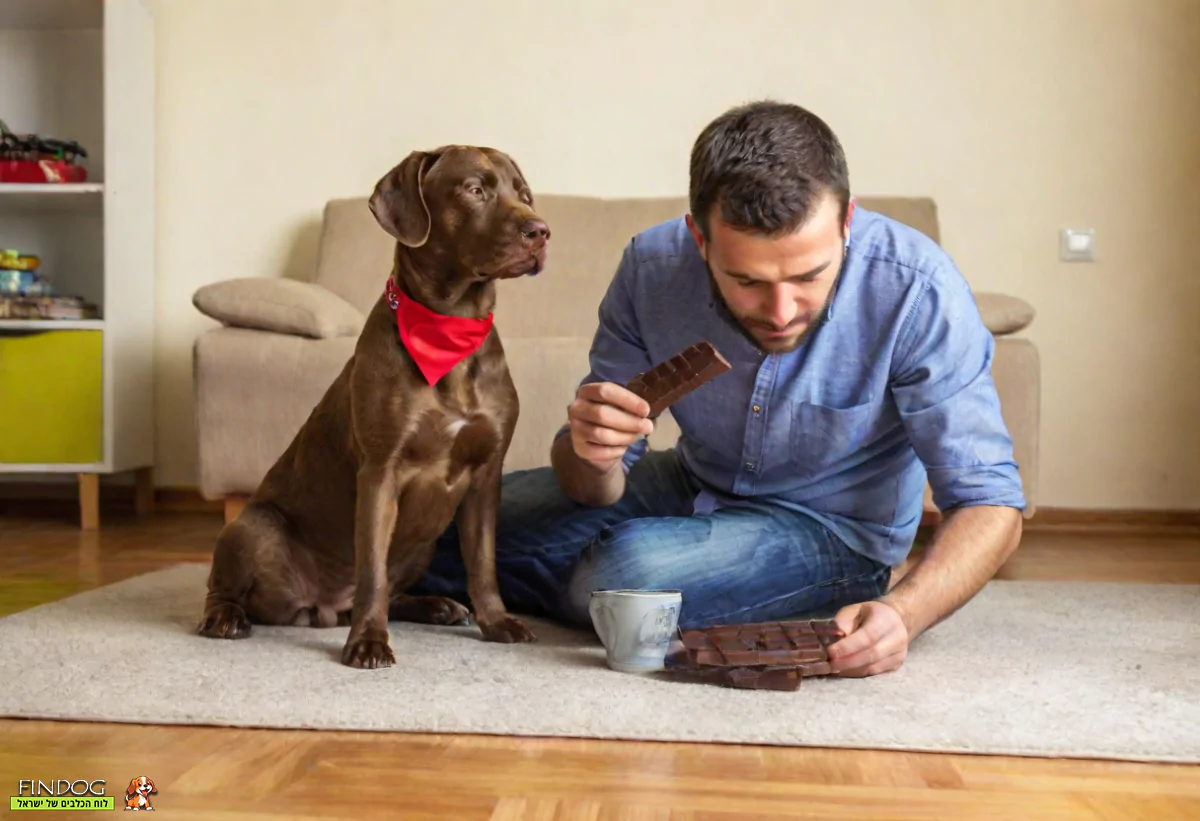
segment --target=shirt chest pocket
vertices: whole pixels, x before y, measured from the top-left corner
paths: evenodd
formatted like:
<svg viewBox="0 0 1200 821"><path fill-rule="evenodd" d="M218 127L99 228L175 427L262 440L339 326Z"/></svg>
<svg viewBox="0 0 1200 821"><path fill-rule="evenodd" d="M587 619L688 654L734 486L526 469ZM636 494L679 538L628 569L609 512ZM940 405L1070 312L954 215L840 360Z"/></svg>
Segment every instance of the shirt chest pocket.
<svg viewBox="0 0 1200 821"><path fill-rule="evenodd" d="M789 457L796 470L807 476L822 472L853 456L868 443L877 408L876 402L868 402L841 407L805 402L795 402L790 405Z"/></svg>

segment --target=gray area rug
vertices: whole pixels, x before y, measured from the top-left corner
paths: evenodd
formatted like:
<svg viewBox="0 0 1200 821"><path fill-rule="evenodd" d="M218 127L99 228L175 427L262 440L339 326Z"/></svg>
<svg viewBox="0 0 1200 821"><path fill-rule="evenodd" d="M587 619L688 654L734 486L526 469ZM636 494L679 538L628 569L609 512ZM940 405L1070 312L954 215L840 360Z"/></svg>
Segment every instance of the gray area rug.
<svg viewBox="0 0 1200 821"><path fill-rule="evenodd" d="M604 666L603 649L593 636L530 620L541 641L531 646L483 643L474 627L439 628L398 623L391 626L398 667L372 671L352 670L338 661L347 629L257 628L249 639L233 642L200 638L191 632L202 610L207 566L191 564L155 572L0 619L0 716L140 723L388 731L418 731L772 744L1200 763L1200 586L1096 583L993 582L958 614L916 641L900 671L867 679L809 678L796 693L756 692L617 673Z"/></svg>

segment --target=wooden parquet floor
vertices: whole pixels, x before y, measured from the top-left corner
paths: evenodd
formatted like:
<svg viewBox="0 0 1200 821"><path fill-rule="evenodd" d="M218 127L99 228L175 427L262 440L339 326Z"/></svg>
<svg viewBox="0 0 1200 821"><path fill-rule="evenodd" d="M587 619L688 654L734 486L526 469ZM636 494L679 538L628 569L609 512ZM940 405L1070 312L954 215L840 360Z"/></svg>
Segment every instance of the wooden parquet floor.
<svg viewBox="0 0 1200 821"><path fill-rule="evenodd" d="M19 779L104 778L121 811L124 786L138 774L156 781L155 809L169 818L220 821L227 819L594 819L916 819L1080 819L1112 821L1200 819L1200 766L871 751L555 739L256 730L201 727L142 726L0 720L0 784L15 796ZM106 516L102 531L80 533L71 512L17 515L0 510L0 616L180 562L206 561L221 520L217 515L160 513L147 520ZM1185 530L1106 530L1028 530L1021 548L1000 574L1003 578L1113 580L1200 583L1200 532ZM0 794L0 812L8 812L8 799Z"/></svg>

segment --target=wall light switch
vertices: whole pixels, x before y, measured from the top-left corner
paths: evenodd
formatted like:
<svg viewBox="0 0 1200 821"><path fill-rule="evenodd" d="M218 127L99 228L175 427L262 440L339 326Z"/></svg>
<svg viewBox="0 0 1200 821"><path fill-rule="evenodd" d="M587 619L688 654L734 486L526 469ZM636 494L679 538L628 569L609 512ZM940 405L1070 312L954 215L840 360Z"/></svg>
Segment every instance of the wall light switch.
<svg viewBox="0 0 1200 821"><path fill-rule="evenodd" d="M1094 229L1068 229L1062 229L1060 236L1060 260L1069 262L1086 261L1094 261L1094 243L1095 233Z"/></svg>

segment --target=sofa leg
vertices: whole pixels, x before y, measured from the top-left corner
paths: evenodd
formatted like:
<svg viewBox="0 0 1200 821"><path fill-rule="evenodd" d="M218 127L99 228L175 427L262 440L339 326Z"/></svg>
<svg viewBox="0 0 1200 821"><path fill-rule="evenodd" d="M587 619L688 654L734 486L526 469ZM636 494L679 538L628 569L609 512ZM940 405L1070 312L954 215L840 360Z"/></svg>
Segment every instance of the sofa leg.
<svg viewBox="0 0 1200 821"><path fill-rule="evenodd" d="M247 496L227 496L224 500L224 521L227 524L235 520L244 508L248 500Z"/></svg>

